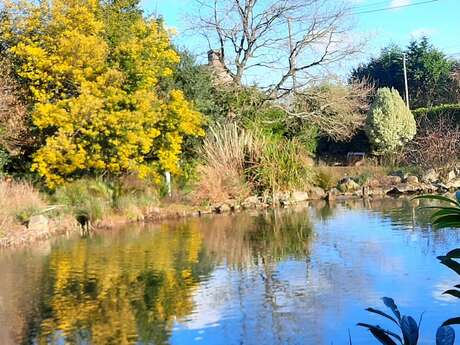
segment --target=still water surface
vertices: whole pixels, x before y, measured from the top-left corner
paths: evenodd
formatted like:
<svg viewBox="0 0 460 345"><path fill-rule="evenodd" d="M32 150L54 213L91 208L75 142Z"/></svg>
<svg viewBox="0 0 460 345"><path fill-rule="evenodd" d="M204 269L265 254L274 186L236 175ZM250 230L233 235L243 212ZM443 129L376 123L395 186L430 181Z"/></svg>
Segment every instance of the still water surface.
<svg viewBox="0 0 460 345"><path fill-rule="evenodd" d="M383 308L380 297L393 296L403 312L418 317L424 311L421 344L432 344L437 326L448 318L460 314L457 300L441 295L442 291L458 283L456 275L438 263L436 256L460 245L460 230L431 231L426 222L426 214L414 219L413 205L408 200L387 200L368 203L353 201L329 207L322 203L291 209L191 219L144 227L136 226L87 238L60 239L55 242L20 251L0 252L0 344L207 344L281 344L348 344L348 329L355 344L375 344L368 332L355 326L360 321L391 326L363 310L370 306Z"/></svg>

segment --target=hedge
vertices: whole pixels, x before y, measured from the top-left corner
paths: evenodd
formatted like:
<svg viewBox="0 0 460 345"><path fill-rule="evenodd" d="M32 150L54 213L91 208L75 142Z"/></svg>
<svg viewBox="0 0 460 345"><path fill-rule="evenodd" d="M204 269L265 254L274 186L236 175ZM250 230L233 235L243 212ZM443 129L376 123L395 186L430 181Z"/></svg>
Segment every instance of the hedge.
<svg viewBox="0 0 460 345"><path fill-rule="evenodd" d="M413 115L417 119L424 117L428 120L434 120L440 117L449 117L453 119L456 123L460 124L460 104L446 104L442 105L436 106L429 108L419 108L412 111Z"/></svg>

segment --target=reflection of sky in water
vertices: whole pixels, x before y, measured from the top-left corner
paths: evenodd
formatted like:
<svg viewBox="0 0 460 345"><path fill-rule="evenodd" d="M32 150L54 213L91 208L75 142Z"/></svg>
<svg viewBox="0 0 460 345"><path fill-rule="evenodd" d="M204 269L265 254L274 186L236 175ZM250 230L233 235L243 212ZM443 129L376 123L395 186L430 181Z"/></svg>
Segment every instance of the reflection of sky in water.
<svg viewBox="0 0 460 345"><path fill-rule="evenodd" d="M122 277L117 284L127 284L127 294L137 286L145 272L153 272L149 279L159 279L153 284L163 284L162 272L183 278L158 293L166 300L173 295L178 287L188 286L182 297L191 301L174 300L163 307L166 319L154 332L162 332L162 336L148 344L236 344L256 345L265 344L346 344L349 329L355 344L377 344L366 331L355 326L360 321L392 327L390 323L363 310L370 306L385 310L380 298L384 296L394 297L402 313L412 315L416 320L423 311L421 344L432 344L436 328L447 318L457 316L458 303L456 299L441 293L459 282L456 275L437 261L436 257L460 245L460 235L456 230L432 231L413 222L412 211L406 204L389 201L372 208L344 204L331 209L313 207L267 214L272 220L256 226L257 216L244 214L182 221L161 233L158 225L145 232L128 231L108 236L97 236L93 239L60 242L37 254L32 251L0 258L0 272L10 282L11 290L0 286L0 344L13 324L11 314L26 320L24 333L34 334L37 330L28 327L38 327L45 317L31 308L26 308L31 281L42 282L41 275L47 273L52 278L56 268L48 264L48 256L71 252L72 248L79 248L83 254L72 259L67 273L70 284L60 291L59 299L72 297L82 306L91 302L91 293L80 302L74 290L80 281L88 288L87 275L99 284L98 277L108 263L118 260L109 273L114 277ZM144 296L133 295L124 312L138 302L135 317L142 315L139 310L152 304ZM50 289L38 286L34 291L41 291L35 302L42 302L54 297ZM313 231L303 238L296 230L310 221ZM63 331L55 328L53 335L56 344L64 344ZM147 334L143 320L135 320L134 329ZM71 265L81 255L87 264L76 268ZM94 305L112 306L102 296ZM14 304L12 296L21 295L22 304ZM77 328L77 333L87 336L87 330ZM96 307L94 318L101 318ZM77 344L92 343L78 339ZM94 322L85 318L81 324ZM186 230L194 225L196 232ZM194 260L196 251L202 253ZM34 264L40 269L30 270Z"/></svg>
<svg viewBox="0 0 460 345"><path fill-rule="evenodd" d="M220 268L199 288L194 296L195 309L188 319L178 321L171 339L171 344L185 344L193 341L204 344L339 344L346 343L350 328L354 344L375 343L365 330L358 329L355 325L358 321L372 322L389 327L393 326L363 310L369 306L385 309L380 299L384 295L394 297L402 313L413 315L417 320L423 311L421 344L433 342L436 329L446 318L456 315L456 299L441 294L456 283L456 276L436 260L436 255L444 253L458 243L455 236L453 243L440 245L438 253L430 252L431 234L412 228L412 224L394 224L390 219L366 210L351 210L339 209L331 220L315 223L315 239L312 245L310 258L301 260L287 259L269 267L270 277L266 276L264 267L251 267L249 271ZM444 231L446 239L450 238L449 231Z"/></svg>

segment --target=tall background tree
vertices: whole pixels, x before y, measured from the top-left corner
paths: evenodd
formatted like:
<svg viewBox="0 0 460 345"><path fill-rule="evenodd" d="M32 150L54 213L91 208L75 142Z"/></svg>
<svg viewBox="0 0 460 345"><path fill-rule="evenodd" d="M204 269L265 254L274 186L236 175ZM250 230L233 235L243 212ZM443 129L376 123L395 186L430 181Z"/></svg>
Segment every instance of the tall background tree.
<svg viewBox="0 0 460 345"><path fill-rule="evenodd" d="M406 54L410 105L412 109L423 107L427 107L447 103L455 103L459 101L458 94L458 81L455 79L458 74L458 63L447 57L444 53L433 46L425 36L422 39L413 41L404 49L394 45L391 45L383 49L378 57L372 59L367 63L360 65L352 71L352 79L356 79L361 80L365 79L375 83L376 87L391 87L396 89L401 95L405 95L403 68L403 54Z"/></svg>

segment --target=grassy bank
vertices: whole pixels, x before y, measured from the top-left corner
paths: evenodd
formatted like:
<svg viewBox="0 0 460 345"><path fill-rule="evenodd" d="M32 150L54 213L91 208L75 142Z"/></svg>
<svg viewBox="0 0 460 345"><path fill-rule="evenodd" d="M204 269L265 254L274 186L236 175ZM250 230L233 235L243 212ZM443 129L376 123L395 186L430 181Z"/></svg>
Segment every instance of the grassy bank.
<svg viewBox="0 0 460 345"><path fill-rule="evenodd" d="M235 156L235 150L229 152L222 147L217 151L207 153L213 160L205 161L195 170L198 177L190 181L186 188L174 188L172 197L162 195L163 187L151 184L133 177L127 177L114 181L99 179L83 179L64 184L53 192L40 190L29 183L12 180L0 180L0 246L6 247L32 243L66 232L75 232L101 228L108 228L132 222L148 221L214 212L219 213L245 208L263 208L282 204L273 202L275 194L282 198L293 192L302 191L313 199L323 199L327 192L336 189L345 177L352 177L357 189L348 191L343 195L354 196L364 185L371 185L387 176L389 169L372 165L353 167L316 166L302 158L296 148L287 146L282 147L272 143L266 149L270 153L265 153L252 142L245 141L235 145L244 145L240 152L241 157ZM247 157L249 148L253 150L250 161ZM274 155L281 155L283 164L278 164L280 159ZM289 204L287 198L283 204Z"/></svg>

